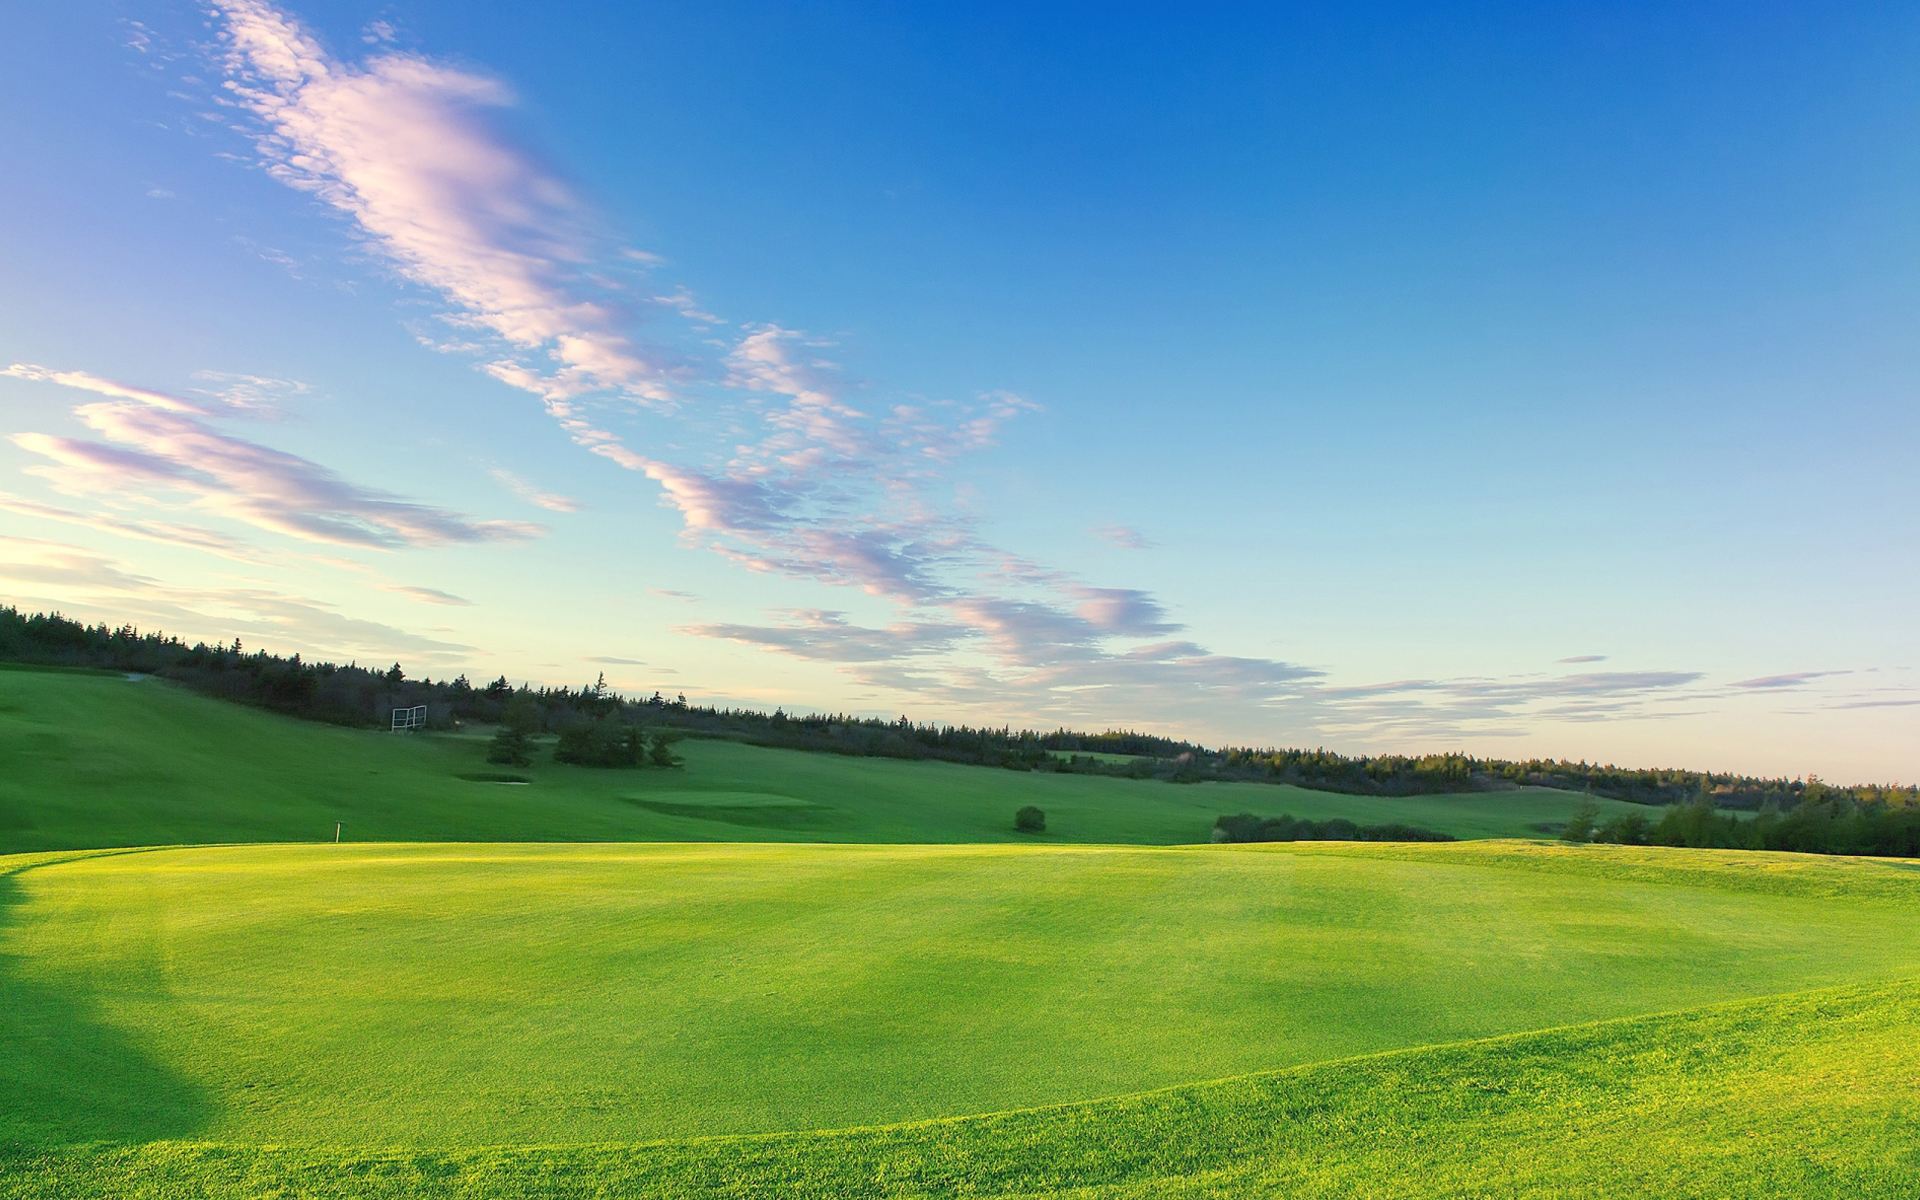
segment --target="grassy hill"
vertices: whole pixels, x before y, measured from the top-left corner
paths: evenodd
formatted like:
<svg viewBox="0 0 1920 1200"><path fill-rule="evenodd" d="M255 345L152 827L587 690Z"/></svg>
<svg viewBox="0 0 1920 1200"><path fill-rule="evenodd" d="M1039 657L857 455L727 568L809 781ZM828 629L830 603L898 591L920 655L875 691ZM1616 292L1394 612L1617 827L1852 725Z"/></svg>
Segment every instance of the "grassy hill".
<svg viewBox="0 0 1920 1200"><path fill-rule="evenodd" d="M523 786L462 778L490 772L481 738L450 735L401 735L316 725L206 698L159 681L70 673L0 670L0 832L0 852L188 843L323 840L343 821L346 838L359 841L638 840L705 841L993 842L1034 840L1010 826L1015 809L1033 803L1049 814L1044 841L1159 844L1205 842L1217 815L1237 811L1414 824L1466 837L1532 836L1564 820L1580 797L1549 789L1402 798L1354 797L1283 786L1230 784L1182 785L769 750L722 742L686 741L682 771L609 771L539 762ZM1635 807L1603 801L1607 813Z"/></svg>

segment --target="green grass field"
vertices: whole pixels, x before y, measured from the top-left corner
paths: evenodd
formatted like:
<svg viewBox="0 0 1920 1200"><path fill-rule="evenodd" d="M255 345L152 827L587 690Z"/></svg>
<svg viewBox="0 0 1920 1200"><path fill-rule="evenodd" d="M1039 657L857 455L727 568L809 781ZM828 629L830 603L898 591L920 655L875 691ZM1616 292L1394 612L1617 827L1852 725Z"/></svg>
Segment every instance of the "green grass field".
<svg viewBox="0 0 1920 1200"><path fill-rule="evenodd" d="M1905 1200L1920 1172L1920 1121L1912 1098L1920 1067L1920 988L1897 985L1822 990L1670 1014L1384 1054L1074 1105L844 1131L621 1144L402 1151L233 1146L199 1141L28 1150L0 1178L0 1198L108 1196L136 1200L351 1196L371 1200L747 1197L792 1199L997 1197L1006 1200L1238 1200L1255 1197L1475 1200L1482 1197Z"/></svg>
<svg viewBox="0 0 1920 1200"><path fill-rule="evenodd" d="M1438 844L1193 845L1217 813L1242 809L1403 820L1482 835L1527 833L1575 799L1548 791L1377 801L1255 785L1182 787L692 744L684 773L532 768L530 786L476 785L477 741L326 730L219 704L152 681L0 671L0 827L17 853L0 856L0 1198L27 1197L1046 1197L1905 1197L1920 1166L1920 870L1911 862L1491 840ZM1050 811L1047 839L1015 836L1010 811L1030 801ZM309 844L337 818L379 843ZM807 809L782 826L761 809Z"/></svg>
<svg viewBox="0 0 1920 1200"><path fill-rule="evenodd" d="M1467 837L1527 836L1563 821L1580 797L1548 789L1407 798L1356 797L1270 785L1180 785L769 750L716 741L684 741L682 771L605 771L539 762L521 786L461 778L490 772L480 737L396 734L326 727L208 699L157 680L14 671L0 677L0 852L122 846L329 839L337 820L354 841L817 841L918 843L1043 842L1171 844L1207 841L1216 816L1237 811L1415 824ZM1013 831L1012 813L1028 803L1047 811L1048 831L1036 838Z"/></svg>

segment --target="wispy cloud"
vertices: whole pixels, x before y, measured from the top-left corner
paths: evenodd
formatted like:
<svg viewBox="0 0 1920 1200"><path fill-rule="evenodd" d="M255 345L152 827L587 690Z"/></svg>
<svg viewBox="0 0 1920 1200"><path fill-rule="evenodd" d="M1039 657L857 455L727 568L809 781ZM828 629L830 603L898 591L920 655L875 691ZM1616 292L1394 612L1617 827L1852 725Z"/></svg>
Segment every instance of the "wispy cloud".
<svg viewBox="0 0 1920 1200"><path fill-rule="evenodd" d="M578 511L580 507L578 500L559 494L545 491L505 468L492 468L489 474L512 493L529 503L552 512L571 513Z"/></svg>
<svg viewBox="0 0 1920 1200"><path fill-rule="evenodd" d="M1146 550L1152 548L1154 544L1139 529L1126 525L1113 524L1097 527L1091 531L1094 536L1122 549L1133 550Z"/></svg>
<svg viewBox="0 0 1920 1200"><path fill-rule="evenodd" d="M467 607L473 603L465 598L442 590L429 587L389 584L381 585L383 590L404 596L423 603L446 606Z"/></svg>
<svg viewBox="0 0 1920 1200"><path fill-rule="evenodd" d="M1408 742L1420 740L1516 735L1544 721L1667 720L1690 714L1678 704L1700 704L1718 691L1702 672L1682 670L1644 670L1520 676L1398 680L1371 684L1331 686L1315 690L1312 699L1324 710L1318 724L1326 732L1348 738Z"/></svg>
<svg viewBox="0 0 1920 1200"><path fill-rule="evenodd" d="M317 463L216 429L201 409L167 393L116 384L82 372L49 372L29 377L119 399L80 405L72 414L102 440L81 439L33 432L12 435L13 443L47 462L28 469L66 494L120 496L130 491L187 496L193 509L223 516L267 531L311 542L379 548L525 539L541 533L541 527L523 522L480 520L350 483Z"/></svg>
<svg viewBox="0 0 1920 1200"><path fill-rule="evenodd" d="M1076 615L1103 634L1135 637L1158 636L1178 632L1181 626L1168 620L1162 607L1149 593L1136 589L1081 586L1073 590L1082 599L1074 610Z"/></svg>
<svg viewBox="0 0 1920 1200"><path fill-rule="evenodd" d="M259 564L268 560L262 552L241 540L204 528L172 522L124 518L101 512L85 512L31 500L0 492L0 510L35 519L59 522L141 541L196 550L241 563Z"/></svg>
<svg viewBox="0 0 1920 1200"><path fill-rule="evenodd" d="M668 398L667 371L623 332L618 308L581 268L593 240L580 206L566 186L493 130L488 114L513 103L510 91L500 81L418 56L381 49L360 66L334 57L296 21L262 0L215 0L231 93L260 123L258 148L274 177L312 194L348 218L402 276L451 300L456 320L499 340L527 388L556 401L603 388L646 403Z"/></svg>
<svg viewBox="0 0 1920 1200"><path fill-rule="evenodd" d="M0 375L17 379L48 383L118 399L129 400L172 412L205 415L207 410L199 403L164 392L131 386L84 371L57 370L33 364L15 363L0 371Z"/></svg>
<svg viewBox="0 0 1920 1200"><path fill-rule="evenodd" d="M174 587L93 551L44 540L0 535L0 584L17 603L60 609L70 615L117 622L131 620L187 638L224 641L237 635L283 649L330 656L409 657L453 663L474 647L421 635L342 613L335 606L251 581L196 587Z"/></svg>
<svg viewBox="0 0 1920 1200"><path fill-rule="evenodd" d="M835 662L862 663L887 661L944 650L972 632L964 626L902 622L883 628L862 628L849 623L844 613L825 610L796 610L783 625L766 626L720 623L686 626L679 631L698 636L750 644L800 658Z"/></svg>
<svg viewBox="0 0 1920 1200"><path fill-rule="evenodd" d="M1732 682L1729 686L1737 689L1750 690L1779 690L1798 689L1815 680L1832 676L1847 674L1851 672L1835 670L1818 670L1787 673L1750 678Z"/></svg>
<svg viewBox="0 0 1920 1200"><path fill-rule="evenodd" d="M654 303L677 312L687 319L705 325L718 325L725 324L724 319L701 308L689 290L683 285L669 293L652 297Z"/></svg>
<svg viewBox="0 0 1920 1200"><path fill-rule="evenodd" d="M1583 654L1566 657L1556 660L1560 664L1588 664L1606 661L1609 656L1602 654Z"/></svg>

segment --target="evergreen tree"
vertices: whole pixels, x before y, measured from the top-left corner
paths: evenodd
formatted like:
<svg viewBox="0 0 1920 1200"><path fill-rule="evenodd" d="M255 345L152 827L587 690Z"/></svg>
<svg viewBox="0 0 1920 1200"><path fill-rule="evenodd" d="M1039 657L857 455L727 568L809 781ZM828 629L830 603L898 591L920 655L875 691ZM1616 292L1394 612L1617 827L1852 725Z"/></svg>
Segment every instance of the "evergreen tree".
<svg viewBox="0 0 1920 1200"><path fill-rule="evenodd" d="M1590 842L1593 838L1599 814L1599 808L1594 800L1589 795L1578 805L1561 831L1560 838L1566 842L1581 843Z"/></svg>
<svg viewBox="0 0 1920 1200"><path fill-rule="evenodd" d="M488 763L523 767L531 765L532 760L528 736L524 730L504 724L496 733L490 743L487 758Z"/></svg>
<svg viewBox="0 0 1920 1200"><path fill-rule="evenodd" d="M531 694L524 688L513 694L504 707L502 719L504 724L524 734L531 734L539 731L543 724L540 711Z"/></svg>
<svg viewBox="0 0 1920 1200"><path fill-rule="evenodd" d="M684 761L673 752L672 746L679 740L679 734L660 730L652 735L648 754L651 765L666 768L680 767Z"/></svg>

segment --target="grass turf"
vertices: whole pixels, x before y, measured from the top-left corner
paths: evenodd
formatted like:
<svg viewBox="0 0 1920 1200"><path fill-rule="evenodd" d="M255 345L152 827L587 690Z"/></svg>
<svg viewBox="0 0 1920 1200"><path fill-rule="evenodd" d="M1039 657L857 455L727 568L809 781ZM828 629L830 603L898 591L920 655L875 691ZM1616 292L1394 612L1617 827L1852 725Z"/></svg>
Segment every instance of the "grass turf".
<svg viewBox="0 0 1920 1200"><path fill-rule="evenodd" d="M1911 1100L1920 1070L1920 985L1905 983L1814 991L1676 1013L1384 1054L1075 1105L880 1128L652 1143L394 1153L178 1142L22 1151L0 1173L0 1198L110 1197L145 1200L352 1196L372 1200L732 1197L736 1200L943 1197L1068 1200L1237 1200L1243 1196L1428 1200L1656 1196L1668 1200L1741 1200L1761 1196L1840 1200L1906 1200L1920 1174L1920 1118Z"/></svg>
<svg viewBox="0 0 1920 1200"><path fill-rule="evenodd" d="M1240 811L1419 825L1466 837L1528 836L1564 820L1581 798L1549 789L1401 798L1347 796L1284 786L1172 784L779 751L711 741L684 742L685 770L606 771L552 764L505 772L484 763L484 741L475 737L402 735L325 727L213 700L158 681L9 670L0 681L0 853L71 848L222 842L326 840L339 820L354 841L722 841L1195 843L1207 840L1217 815ZM1046 810L1049 829L1037 837L1012 830L1012 813L1028 803ZM526 786L462 777L504 773L527 776ZM1605 812L1645 810L1604 801Z"/></svg>
<svg viewBox="0 0 1920 1200"><path fill-rule="evenodd" d="M0 1007L9 1053L0 1059L0 1141L39 1145L188 1138L259 1144L426 1148L653 1139L892 1122L1083 1099L1280 1066L1901 974L1920 963L1920 878L1894 864L1731 853L1549 847L1489 842L1415 847L1322 846L1181 848L702 845L247 846L10 860L0 935Z"/></svg>

